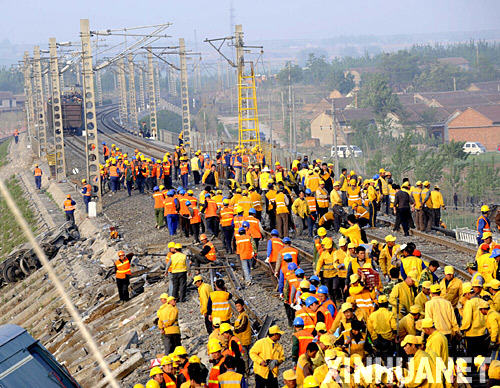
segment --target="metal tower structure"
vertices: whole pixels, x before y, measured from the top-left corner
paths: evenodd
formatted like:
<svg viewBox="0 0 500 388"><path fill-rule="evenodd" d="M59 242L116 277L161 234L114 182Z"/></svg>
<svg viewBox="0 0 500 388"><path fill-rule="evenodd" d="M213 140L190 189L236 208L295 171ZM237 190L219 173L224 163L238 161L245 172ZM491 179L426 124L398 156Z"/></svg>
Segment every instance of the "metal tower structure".
<svg viewBox="0 0 500 388"><path fill-rule="evenodd" d="M160 91L160 64L156 61L154 65L155 73L155 91L156 101L157 105L159 105L161 101L160 98L161 98Z"/></svg>
<svg viewBox="0 0 500 388"><path fill-rule="evenodd" d="M64 144L63 125L61 98L61 93L59 73L59 67L57 53L56 38L50 38L49 41L50 63L50 73L52 90L51 94L52 112L52 119L54 135L55 161L56 180L60 181L66 178L66 170Z"/></svg>
<svg viewBox="0 0 500 388"><path fill-rule="evenodd" d="M45 107L44 92L43 92L41 63L40 50L39 46L34 46L34 83L35 85L36 111L38 130L37 136L39 144L39 150L38 154L40 158L45 155L47 151L47 134L46 129L45 110L44 112Z"/></svg>
<svg viewBox="0 0 500 388"><path fill-rule="evenodd" d="M94 76L92 58L92 51L90 38L89 19L80 19L80 31L82 47L83 83L84 115L86 138L87 177L89 182L93 188L93 192L97 199L96 209L98 214L102 213L102 204L99 159L99 152L95 103Z"/></svg>
<svg viewBox="0 0 500 388"><path fill-rule="evenodd" d="M190 155L191 142L192 138L191 134L190 115L189 98L188 83L187 70L186 53L185 42L184 38L179 38L179 54L180 58L181 80L181 91L182 113L182 124L183 140L186 147L186 152Z"/></svg>
<svg viewBox="0 0 500 388"><path fill-rule="evenodd" d="M101 81L101 71L97 71L95 72L96 78L96 103L100 106L102 106L103 102L102 82Z"/></svg>
<svg viewBox="0 0 500 388"><path fill-rule="evenodd" d="M231 66L237 69L238 107L238 145L246 147L260 146L260 136L258 114L256 89L254 65L252 61L245 62L244 53L253 48L259 48L262 54L262 46L249 46L244 44L243 36L242 25L235 25L235 36L213 39L205 39ZM222 47L227 40L232 40L236 51L236 59L234 62L230 59L221 51ZM213 43L218 41L221 42L218 46Z"/></svg>
<svg viewBox="0 0 500 388"><path fill-rule="evenodd" d="M128 61L129 83L129 96L130 118L131 129L134 133L138 126L138 120L136 99L135 76L135 72L133 60L133 54L130 53L128 56Z"/></svg>
<svg viewBox="0 0 500 388"><path fill-rule="evenodd" d="M139 71L139 107L141 112L145 110L146 109L146 105L145 101L146 101L145 95L144 84L144 71L140 65L138 69Z"/></svg>
<svg viewBox="0 0 500 388"><path fill-rule="evenodd" d="M148 56L148 94L149 98L150 120L150 136L154 139L158 139L157 126L156 101L155 84L154 75L154 71L153 54L150 47L149 49Z"/></svg>
<svg viewBox="0 0 500 388"><path fill-rule="evenodd" d="M27 50L24 54L24 89L26 98L26 102L25 107L28 136L31 146L33 146L32 137L34 133L35 125L35 119L33 101L33 95L31 77L32 71L32 67L29 56Z"/></svg>
<svg viewBox="0 0 500 388"><path fill-rule="evenodd" d="M125 64L123 58L118 61L118 70L117 68L118 75L119 101L119 116L121 124L128 127L128 115L127 92L127 88L125 76Z"/></svg>

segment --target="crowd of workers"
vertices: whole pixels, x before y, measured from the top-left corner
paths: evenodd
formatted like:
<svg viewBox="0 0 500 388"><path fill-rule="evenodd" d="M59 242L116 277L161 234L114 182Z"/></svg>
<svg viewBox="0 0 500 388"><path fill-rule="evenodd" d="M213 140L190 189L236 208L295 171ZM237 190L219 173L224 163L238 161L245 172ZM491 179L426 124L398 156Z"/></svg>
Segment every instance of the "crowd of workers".
<svg viewBox="0 0 500 388"><path fill-rule="evenodd" d="M500 245L493 241L487 207L483 207L477 222L479 248L476 257L466 265L472 280L466 282L456 277L453 266L445 266L441 278L438 261L425 261L414 243L398 244L396 236L386 235L384 243L367 240L362 228L376 225L377 212L394 213L406 236L412 226L425 231L439 223L443 199L436 185L433 191L429 182L416 182L413 187L407 179L399 186L392 181L390 172L382 170L371 179L363 179L353 171L344 170L338 180L333 179L332 165L296 159L287 170L276 163L274 172L250 156L248 165L235 166L235 160L242 160L241 153L224 150L213 159L198 152L188 161L180 146L173 156L166 155L162 162L147 159L138 152L130 163L114 151L109 169L121 160L125 168L134 161L133 171L145 171L154 204L156 228L167 228L171 238L192 236L199 249L193 246L188 256L179 242L169 242L165 273L169 281L168 291L160 296L161 305L157 315L165 354L151 370L147 387L201 386L229 388L246 387L250 378L259 387L278 387L281 366L287 359L293 361L293 369L284 370L281 376L287 387L390 386L467 386L467 377L474 383L500 384L500 265ZM277 289L292 331L290 352L286 354L282 344L284 332L276 325L270 327L265 337L254 341L251 323L242 299L235 300L236 320L231 307L232 295L221 278L214 280L214 289L199 273L210 266L219 265L223 252L211 241L220 236L226 255L236 254L241 262L243 275L248 284L252 283L251 271L257 260L268 263L278 280ZM208 335L207 350L211 366L207 368L196 354L189 355L181 343L178 302L185 302L191 272L196 275L191 280L198 290L200 309ZM308 277L289 235L290 230L314 237L314 274ZM130 261L122 256L116 263L117 276L130 276ZM117 167L118 175L111 187L117 189L125 171ZM199 196L189 184L192 175L195 185L202 184ZM132 183L141 191L137 174L131 172ZM259 243L265 243L265 254L259 253ZM339 232L341 237L334 242L333 232ZM174 183L180 179L183 185L174 189Z"/></svg>

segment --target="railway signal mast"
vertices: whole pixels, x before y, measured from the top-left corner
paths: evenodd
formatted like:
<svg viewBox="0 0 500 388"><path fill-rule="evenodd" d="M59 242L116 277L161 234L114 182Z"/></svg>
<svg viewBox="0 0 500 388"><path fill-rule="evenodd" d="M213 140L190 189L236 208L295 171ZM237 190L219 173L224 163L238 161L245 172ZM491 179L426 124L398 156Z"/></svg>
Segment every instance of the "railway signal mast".
<svg viewBox="0 0 500 388"><path fill-rule="evenodd" d="M242 25L236 25L234 36L212 39L205 39L231 66L237 69L238 103L238 143L240 147L252 147L261 145L260 138L255 77L254 61L245 61L244 57L244 53L250 53L252 49L260 49L261 56L263 52L263 46L249 46L244 44ZM233 41L230 45L235 47L236 55L236 59L234 62L222 52L222 47L226 41Z"/></svg>

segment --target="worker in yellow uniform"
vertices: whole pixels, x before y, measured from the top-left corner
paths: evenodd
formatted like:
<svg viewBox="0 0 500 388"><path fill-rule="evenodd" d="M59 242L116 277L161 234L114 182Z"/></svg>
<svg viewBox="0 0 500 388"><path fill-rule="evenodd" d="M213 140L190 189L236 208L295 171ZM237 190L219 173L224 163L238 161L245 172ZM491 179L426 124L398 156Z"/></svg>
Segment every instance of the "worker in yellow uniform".
<svg viewBox="0 0 500 388"><path fill-rule="evenodd" d="M399 342L403 340L405 336L409 334L416 335L416 323L422 315L423 310L417 305L411 305L409 313L399 320L398 334L397 334Z"/></svg>
<svg viewBox="0 0 500 388"><path fill-rule="evenodd" d="M207 309L209 296L213 291L211 286L203 281L203 277L200 275L196 275L193 280L193 283L197 288L199 296L200 309L200 313L204 316L205 326L208 334L212 333L212 325L209 319L208 311Z"/></svg>
<svg viewBox="0 0 500 388"><path fill-rule="evenodd" d="M280 238L288 237L289 227L288 220L289 222L289 212L288 208L289 202L289 196L285 195L284 191L282 187L280 187L275 197L276 213L276 227L279 232Z"/></svg>
<svg viewBox="0 0 500 388"><path fill-rule="evenodd" d="M341 219L345 213L343 208L342 193L341 188L340 190L341 185L339 181L335 181L333 184L333 188L330 194L330 201L332 209L334 216L334 231L337 232L339 231Z"/></svg>
<svg viewBox="0 0 500 388"><path fill-rule="evenodd" d="M388 276L390 268L392 268L392 260L396 257L400 250L400 244L395 244L396 238L395 236L388 234L390 235L385 236L385 243L379 255L379 262L380 268L382 272L385 276Z"/></svg>
<svg viewBox="0 0 500 388"><path fill-rule="evenodd" d="M337 290L339 286L338 277L338 270L336 266L335 260L333 256L334 248L332 239L326 236L321 242L323 247L323 251L320 256L315 269L315 274L319 277L322 271L322 284L327 285L331 298L333 298L338 294Z"/></svg>
<svg viewBox="0 0 500 388"><path fill-rule="evenodd" d="M423 222L423 213L421 197L422 189L422 181L419 180L411 189L410 194L413 198L414 202L414 219L416 227L419 231L424 231Z"/></svg>
<svg viewBox="0 0 500 388"><path fill-rule="evenodd" d="M425 350L430 356L434 358L435 362L439 357L447 366L448 362L449 351L448 348L448 341L445 335L437 330L436 329L433 320L430 318L424 318L421 323L422 330L427 337Z"/></svg>
<svg viewBox="0 0 500 388"><path fill-rule="evenodd" d="M186 302L187 272L189 269L189 263L186 255L182 251L182 244L176 242L175 247L175 252L170 258L170 260L165 270L166 272L170 270L171 274L172 282L172 295L181 302Z"/></svg>
<svg viewBox="0 0 500 388"><path fill-rule="evenodd" d="M176 347L181 345L180 327L178 321L178 310L176 306L176 298L162 293L160 297L163 304L157 312L158 322L158 327L162 334L162 338L165 351L165 355L171 353Z"/></svg>
<svg viewBox="0 0 500 388"><path fill-rule="evenodd" d="M394 287L390 293L389 298L389 302L392 306L392 310L400 319L410 311L410 307L414 304L415 299L414 288L417 273L413 272L408 275L405 280L399 283Z"/></svg>
<svg viewBox="0 0 500 388"><path fill-rule="evenodd" d="M393 355L394 351L394 341L397 328L397 324L394 313L388 310L388 299L386 295L380 295L378 298L378 304L379 308L368 317L367 328L374 343L374 345L378 352L378 356L385 357L389 357Z"/></svg>
<svg viewBox="0 0 500 388"><path fill-rule="evenodd" d="M441 215L441 209L446 209L443 198L438 185L435 185L433 191L431 191L431 199L433 215L434 219L433 220L433 226L438 227L440 227Z"/></svg>
<svg viewBox="0 0 500 388"><path fill-rule="evenodd" d="M234 332L239 339L244 350L243 355L246 364L247 370L249 366L249 354L250 346L252 342L252 334L251 323L248 315L245 309L245 303L243 299L237 299L235 302L235 306L238 313L237 317L234 324Z"/></svg>
<svg viewBox="0 0 500 388"><path fill-rule="evenodd" d="M269 327L268 336L257 341L250 350L250 357L254 364L254 369L256 386L261 387L277 387L278 383L277 378L279 365L285 361L284 351L282 346L279 341L284 332L276 325Z"/></svg>
<svg viewBox="0 0 500 388"><path fill-rule="evenodd" d="M423 350L423 341L421 336L407 335L401 343L401 346L407 355L414 357L409 357L408 370L409 381L405 381L405 387L434 387L433 383L436 382L436 365L433 358L428 353ZM421 365L423 363L428 363L428 368ZM430 368L430 375L427 373Z"/></svg>
<svg viewBox="0 0 500 388"><path fill-rule="evenodd" d="M471 290L471 292L463 295L466 299L463 309L462 323L460 329L464 335L466 343L466 353L468 357L475 357L484 353L484 349L488 347L487 338L487 334L485 334L486 326L486 317L479 311L479 307L481 304L482 299L478 296L473 296L475 291Z"/></svg>
<svg viewBox="0 0 500 388"><path fill-rule="evenodd" d="M479 248L485 253L476 258L478 272L480 273L483 278L485 282L489 282L496 277L497 270L498 266L497 262L489 250L490 247L485 243L482 243Z"/></svg>
<svg viewBox="0 0 500 388"><path fill-rule="evenodd" d="M462 281L454 276L454 268L451 266L445 266L444 270L445 276L440 283L440 287L442 296L447 300L451 302L453 308L456 308L462 292Z"/></svg>
<svg viewBox="0 0 500 388"><path fill-rule="evenodd" d="M492 353L491 354L491 360L499 360L500 342L500 313L494 309L490 307L487 301L481 300L478 307L480 312L486 317L486 328L488 332L489 336L489 349Z"/></svg>
<svg viewBox="0 0 500 388"><path fill-rule="evenodd" d="M324 179L319 181L319 186L315 193L315 194L317 205L318 216L320 217L327 213L328 212L329 204L328 193L326 189L325 188L325 183Z"/></svg>
<svg viewBox="0 0 500 388"><path fill-rule="evenodd" d="M423 231L430 232L433 224L433 220L434 216L432 200L430 188L430 182L424 180L423 185L423 189L421 193L421 199L423 211Z"/></svg>
<svg viewBox="0 0 500 388"><path fill-rule="evenodd" d="M227 292L224 281L223 279L217 279L215 282L215 291L210 293L207 308L207 313L210 317L209 319L213 322L214 317L220 318L221 322L229 322L232 315L232 311L230 306L229 301L232 297L231 293Z"/></svg>
<svg viewBox="0 0 500 388"><path fill-rule="evenodd" d="M361 236L361 230L359 225L356 221L354 214L349 214L347 218L347 220L349 227L347 228L343 228L343 227L339 229L339 232L347 238L348 238L350 242L357 245L357 246L363 243Z"/></svg>
<svg viewBox="0 0 500 388"><path fill-rule="evenodd" d="M369 185L367 189L368 208L369 212L369 224L372 228L376 226L376 220L378 204L378 196L377 192L375 188L375 182L374 178L369 180Z"/></svg>
<svg viewBox="0 0 500 388"><path fill-rule="evenodd" d="M432 284L430 290L431 294L431 298L425 305L425 317L433 320L436 329L445 335L449 336L450 338L458 333L459 329L455 313L450 301L441 296L441 287L437 284Z"/></svg>
<svg viewBox="0 0 500 388"><path fill-rule="evenodd" d="M421 285L421 290L417 295L415 299L415 305L417 305L422 309L420 310L425 311L425 305L431 298L430 292L430 288L432 285L431 281L424 281Z"/></svg>
<svg viewBox="0 0 500 388"><path fill-rule="evenodd" d="M357 203L358 205L362 205L361 192L361 187L357 185L357 183L355 179L351 179L349 182L349 186L348 186L346 191L347 195L347 200L348 206L352 207L354 203Z"/></svg>

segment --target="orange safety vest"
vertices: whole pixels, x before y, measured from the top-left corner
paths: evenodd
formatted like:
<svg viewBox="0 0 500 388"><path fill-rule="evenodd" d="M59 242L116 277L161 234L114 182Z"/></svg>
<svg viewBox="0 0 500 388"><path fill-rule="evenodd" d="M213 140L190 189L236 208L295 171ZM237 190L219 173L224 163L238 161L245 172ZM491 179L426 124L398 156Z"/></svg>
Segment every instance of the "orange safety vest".
<svg viewBox="0 0 500 388"><path fill-rule="evenodd" d="M103 147L103 152L104 156L109 156L110 154L109 146L108 148L105 144Z"/></svg>
<svg viewBox="0 0 500 388"><path fill-rule="evenodd" d="M164 207L164 197L162 193L160 192L154 192L153 195L154 203L154 207L155 209L159 209Z"/></svg>
<svg viewBox="0 0 500 388"><path fill-rule="evenodd" d="M247 260L251 259L254 255L253 248L251 242L251 237L248 235L242 235L236 234L235 237L236 243L237 253L240 257L241 260Z"/></svg>
<svg viewBox="0 0 500 388"><path fill-rule="evenodd" d="M332 300L328 299L317 309L322 312L325 317L325 324L327 328L327 330L331 330L330 329L333 324L334 320L336 313L333 317L328 309L329 305L333 305L335 309L336 312L337 310Z"/></svg>
<svg viewBox="0 0 500 388"><path fill-rule="evenodd" d="M299 280L295 275L294 273L291 273L287 279L289 286L289 293L288 304L293 304L295 299L295 296L296 292L299 288L300 281ZM294 292L291 291L294 290Z"/></svg>
<svg viewBox="0 0 500 388"><path fill-rule="evenodd" d="M242 162L238 160L238 156L235 156L234 158L234 162L233 166L236 167L241 168L242 166Z"/></svg>
<svg viewBox="0 0 500 388"><path fill-rule="evenodd" d="M301 317L304 321L304 330L307 330L311 332L315 329L315 327L317 319L316 313L306 307L302 308L296 312L296 317Z"/></svg>
<svg viewBox="0 0 500 388"><path fill-rule="evenodd" d="M34 176L42 176L42 171L41 169L37 167L37 168L34 169Z"/></svg>
<svg viewBox="0 0 500 388"><path fill-rule="evenodd" d="M212 262L216 260L216 251L214 246L210 241L206 243L205 246L209 246L210 247L210 251L207 253L205 257L210 261L212 261Z"/></svg>
<svg viewBox="0 0 500 388"><path fill-rule="evenodd" d="M312 197L306 197L306 199L309 209L311 213L317 211L316 204L316 198L311 196Z"/></svg>
<svg viewBox="0 0 500 388"><path fill-rule="evenodd" d="M164 215L178 214L177 213L177 212L175 204L175 198L171 197L167 197L164 202L164 210L165 208Z"/></svg>
<svg viewBox="0 0 500 388"><path fill-rule="evenodd" d="M487 232L491 232L490 225L487 219L482 215L477 219L476 224L476 229L478 232L479 234L479 222L482 218L484 220L485 224L484 228L483 229L483 233Z"/></svg>
<svg viewBox="0 0 500 388"><path fill-rule="evenodd" d="M109 169L110 173L110 177L117 177L119 176L118 172L118 168L115 166L111 166Z"/></svg>
<svg viewBox="0 0 500 388"><path fill-rule="evenodd" d="M190 220L190 224L194 224L202 222L201 221L201 217L199 211L199 209L195 206L191 205L191 207L193 210L193 214Z"/></svg>
<svg viewBox="0 0 500 388"><path fill-rule="evenodd" d="M178 198L180 205L179 214L180 214L185 216L190 214L187 206L186 203L188 200L189 199L184 196Z"/></svg>
<svg viewBox="0 0 500 388"><path fill-rule="evenodd" d="M116 278L119 279L125 279L127 275L131 275L130 263L127 257L123 262L119 259L115 261L116 271Z"/></svg>
<svg viewBox="0 0 500 388"><path fill-rule="evenodd" d="M213 217L217 216L217 211L218 207L216 202L212 199L211 198L207 198L206 201L207 205L205 211L205 215L208 219L208 217Z"/></svg>
<svg viewBox="0 0 500 388"><path fill-rule="evenodd" d="M175 388L176 386L176 381L169 376L168 374L164 373L163 374L164 380L166 388Z"/></svg>
<svg viewBox="0 0 500 388"><path fill-rule="evenodd" d="M210 370L208 382L208 388L219 388L219 383L218 378L220 374L220 368L226 357L222 357L220 361Z"/></svg>
<svg viewBox="0 0 500 388"><path fill-rule="evenodd" d="M225 291L214 291L209 295L212 303L212 318L217 317L221 318L221 322L227 321L231 318L232 314L230 305L229 304L229 293Z"/></svg>
<svg viewBox="0 0 500 388"><path fill-rule="evenodd" d="M244 221L245 220L243 216L238 216L238 215L234 217L233 218L235 234L237 234L239 230L242 226L242 224Z"/></svg>
<svg viewBox="0 0 500 388"><path fill-rule="evenodd" d="M164 176L168 176L170 175L171 167L171 163L169 162L164 162L163 165L163 170Z"/></svg>
<svg viewBox="0 0 500 388"><path fill-rule="evenodd" d="M292 334L295 338L296 337L299 343L299 353L298 355L299 357L306 352L307 345L312 342L313 342L314 338L314 336L312 335L310 330L302 329Z"/></svg>
<svg viewBox="0 0 500 388"><path fill-rule="evenodd" d="M64 201L64 211L71 211L75 210L76 206L71 203L74 202L70 199L68 199Z"/></svg>
<svg viewBox="0 0 500 388"><path fill-rule="evenodd" d="M291 255L292 257L292 262L298 265L298 250L295 248L289 246L285 246L281 249L280 253L282 257L281 266L281 271L285 274L288 270L288 266L289 262L284 261L284 255L287 253Z"/></svg>
<svg viewBox="0 0 500 388"><path fill-rule="evenodd" d="M256 218L252 216L246 217L246 221L250 223L249 232L251 237L255 239L256 238L260 239L262 236L259 225L260 221Z"/></svg>
<svg viewBox="0 0 500 388"><path fill-rule="evenodd" d="M228 344L228 348L224 350L222 354L225 355L230 355L234 357L235 357L235 353L232 350L232 343L234 342L238 345L240 353L241 355L243 352L243 348L241 343L238 337L233 335L229 341Z"/></svg>
<svg viewBox="0 0 500 388"><path fill-rule="evenodd" d="M92 193L92 189L91 185L87 183L87 184L82 187L85 188L86 188L86 193L82 194L85 196L86 196L90 197Z"/></svg>
<svg viewBox="0 0 500 388"><path fill-rule="evenodd" d="M182 162L184 163L181 163L180 167L181 175L183 175L188 174L189 170L188 165L186 162Z"/></svg>
<svg viewBox="0 0 500 388"><path fill-rule="evenodd" d="M282 249L283 249L284 245L280 238L274 237L271 238L272 245L272 249L271 254L269 258L269 262L274 263L277 261L278 255Z"/></svg>
<svg viewBox="0 0 500 388"><path fill-rule="evenodd" d="M222 227L226 227L230 226L233 220L233 216L234 216L233 212L233 208L229 206L222 208L220 214L221 218L220 219L220 223Z"/></svg>

